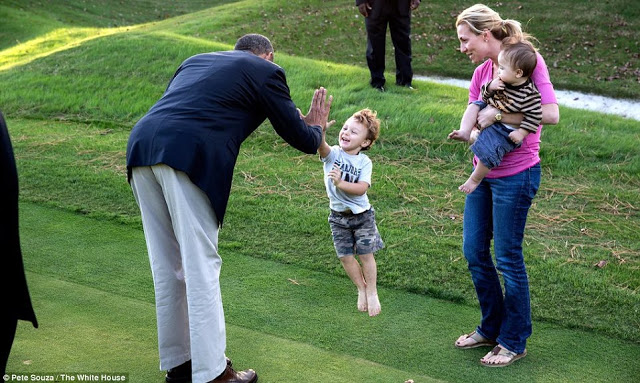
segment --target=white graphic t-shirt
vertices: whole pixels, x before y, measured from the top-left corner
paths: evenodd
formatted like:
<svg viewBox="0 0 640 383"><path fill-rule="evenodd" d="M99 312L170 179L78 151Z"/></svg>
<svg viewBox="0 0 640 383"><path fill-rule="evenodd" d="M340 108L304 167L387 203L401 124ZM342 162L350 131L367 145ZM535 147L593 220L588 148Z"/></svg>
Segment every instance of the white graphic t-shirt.
<svg viewBox="0 0 640 383"><path fill-rule="evenodd" d="M328 177L328 173L336 166L342 171L342 180L355 183L363 181L371 185L372 169L372 162L365 154L361 153L355 155L351 155L345 152L339 146L334 145L327 157L320 159L324 164L324 181L326 189L330 202L330 209L340 212L350 210L355 214L363 213L371 208L368 197L366 193L360 196L346 193L336 187Z"/></svg>

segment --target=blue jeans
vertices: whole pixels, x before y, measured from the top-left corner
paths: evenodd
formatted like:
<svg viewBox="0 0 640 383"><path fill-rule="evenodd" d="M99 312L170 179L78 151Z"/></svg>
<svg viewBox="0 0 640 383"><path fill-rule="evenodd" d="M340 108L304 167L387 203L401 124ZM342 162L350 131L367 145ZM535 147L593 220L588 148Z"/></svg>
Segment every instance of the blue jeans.
<svg viewBox="0 0 640 383"><path fill-rule="evenodd" d="M477 294L482 314L481 324L476 331L485 338L495 340L510 351L518 353L524 352L527 339L532 332L529 285L522 248L527 214L540 183L541 171L539 164L515 175L501 178L485 178L474 192L466 196L463 225L463 249ZM492 238L494 242L495 264L492 259L490 245ZM498 271L502 274L504 282L504 294L502 289Z"/></svg>

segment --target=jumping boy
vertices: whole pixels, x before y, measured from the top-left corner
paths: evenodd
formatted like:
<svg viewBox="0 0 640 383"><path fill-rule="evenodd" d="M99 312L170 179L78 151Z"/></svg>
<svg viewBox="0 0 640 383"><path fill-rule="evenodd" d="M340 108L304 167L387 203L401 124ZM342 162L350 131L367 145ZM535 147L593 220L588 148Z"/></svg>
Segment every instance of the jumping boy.
<svg viewBox="0 0 640 383"><path fill-rule="evenodd" d="M379 136L380 120L376 117L376 113L368 109L363 109L353 114L345 123L338 135L338 145L330 146L326 143L325 136L329 126L323 132L323 139L318 152L324 164L325 184L330 203L329 220L336 252L347 274L358 289L357 307L359 311L368 312L369 316L379 315L381 308L376 288L377 271L374 253L384 247L375 222L375 212L366 194L371 185L372 163L368 156L360 152L370 148ZM354 256L358 255L360 263Z"/></svg>

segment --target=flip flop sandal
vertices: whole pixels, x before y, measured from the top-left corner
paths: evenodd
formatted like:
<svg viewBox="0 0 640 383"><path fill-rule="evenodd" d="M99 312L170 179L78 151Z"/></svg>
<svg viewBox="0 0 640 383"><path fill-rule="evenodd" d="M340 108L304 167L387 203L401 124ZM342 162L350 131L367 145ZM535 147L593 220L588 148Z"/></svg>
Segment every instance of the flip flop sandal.
<svg viewBox="0 0 640 383"><path fill-rule="evenodd" d="M480 361L483 366L490 367L503 367L507 366L520 359L527 355L526 348L522 354L517 354L506 349L498 345L491 350L483 359L493 356L501 356L507 358L502 360L504 362L496 363L491 363L485 360Z"/></svg>
<svg viewBox="0 0 640 383"><path fill-rule="evenodd" d="M463 335L454 343L455 347L459 349L469 349L486 346L496 346L497 342L489 340L490 339L485 338L479 334L475 331L471 332L473 333ZM462 346L458 345L458 342L463 342L470 338L475 342ZM459 339L463 337L465 339Z"/></svg>

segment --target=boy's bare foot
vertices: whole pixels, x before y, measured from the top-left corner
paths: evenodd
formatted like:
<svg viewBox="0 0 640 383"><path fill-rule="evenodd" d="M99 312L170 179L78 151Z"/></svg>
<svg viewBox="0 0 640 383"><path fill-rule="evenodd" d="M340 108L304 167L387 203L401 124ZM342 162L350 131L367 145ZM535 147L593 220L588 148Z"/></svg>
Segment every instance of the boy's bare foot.
<svg viewBox="0 0 640 383"><path fill-rule="evenodd" d="M449 134L447 138L450 139L466 142L469 141L470 136L470 132L466 132L461 130L454 130Z"/></svg>
<svg viewBox="0 0 640 383"><path fill-rule="evenodd" d="M372 317L378 315L381 311L381 307L377 293L378 292L375 292L371 294L367 294L367 298L368 310L369 316Z"/></svg>
<svg viewBox="0 0 640 383"><path fill-rule="evenodd" d="M368 310L366 291L358 291L358 297L357 306L359 311L363 312L367 312Z"/></svg>
<svg viewBox="0 0 640 383"><path fill-rule="evenodd" d="M474 180L470 177L465 183L459 186L459 190L460 190L468 194L472 193L478 186L480 182Z"/></svg>

